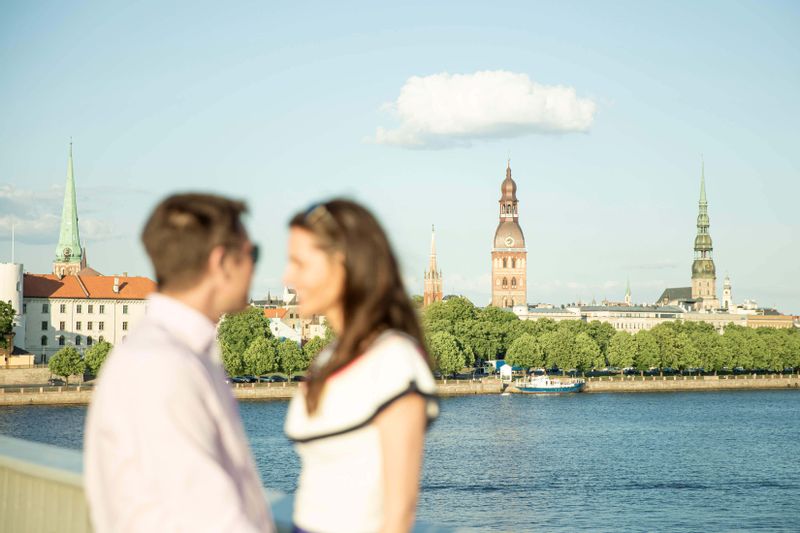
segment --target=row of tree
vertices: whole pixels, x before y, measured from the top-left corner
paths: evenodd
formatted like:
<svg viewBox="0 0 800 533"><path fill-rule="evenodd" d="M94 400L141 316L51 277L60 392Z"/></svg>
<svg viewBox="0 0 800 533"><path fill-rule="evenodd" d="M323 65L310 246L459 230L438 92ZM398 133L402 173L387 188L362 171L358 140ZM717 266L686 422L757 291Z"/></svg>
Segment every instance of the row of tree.
<svg viewBox="0 0 800 533"><path fill-rule="evenodd" d="M504 358L509 364L526 368L552 368L585 370L610 366L646 370L650 368L701 368L710 371L733 368L782 370L786 368L800 368L800 333L793 329L751 328L729 325L721 336L710 324L702 322L667 322L635 334L615 330L609 323L572 320L557 322L547 319L532 321L521 320L512 312L493 307L477 308L467 298L456 297L430 305L422 310L421 318L429 351L437 368L445 375L457 372L482 361ZM259 308L249 308L243 312L225 317L218 327L218 336L224 368L230 376L246 374L259 375L282 372L289 376L306 370L312 358L331 341L331 332L324 338L314 338L301 347L295 342L274 338L268 321ZM110 343L102 341L87 349L83 358L74 347L64 347L50 359L51 373L67 378L86 371L96 376L111 347Z"/></svg>
<svg viewBox="0 0 800 533"><path fill-rule="evenodd" d="M100 369L107 358L112 348L112 344L106 341L100 341L85 350L83 356L74 346L66 346L57 351L50 359L48 363L48 368L52 374L63 377L68 385L69 376L89 374L96 377L99 373Z"/></svg>
<svg viewBox="0 0 800 533"><path fill-rule="evenodd" d="M512 365L528 368L553 368L586 370L611 366L622 368L633 367L643 370L651 368L702 368L710 372L725 368L768 369L800 368L800 333L793 329L751 328L729 325L721 336L710 323L677 321L663 323L650 330L632 334L622 331L618 332L608 323L573 320L557 322L547 319L532 321L519 320L512 312L492 307L477 309L467 298L458 297L431 304L422 311L422 319L431 355L442 373L449 374L473 365L475 361L503 358Z"/></svg>

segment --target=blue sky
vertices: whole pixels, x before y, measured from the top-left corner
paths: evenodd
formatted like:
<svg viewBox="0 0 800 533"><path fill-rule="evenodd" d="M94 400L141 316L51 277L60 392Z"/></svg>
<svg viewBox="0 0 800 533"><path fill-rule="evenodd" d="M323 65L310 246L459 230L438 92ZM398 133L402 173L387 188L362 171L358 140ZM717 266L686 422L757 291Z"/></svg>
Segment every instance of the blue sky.
<svg viewBox="0 0 800 533"><path fill-rule="evenodd" d="M490 248L496 224L500 182L510 153L529 255L529 301L559 303L596 298L621 299L629 277L636 302L652 302L665 287L689 285L702 153L704 158L718 277L731 276L735 302L746 298L800 314L800 224L799 92L800 5L792 2L541 2L415 2L378 7L372 3L187 2L182 4L91 2L9 2L0 9L0 106L0 260L10 259L10 221L17 221L17 258L32 272L48 272L55 248L69 139L73 138L82 235L87 241L90 264L102 273L152 274L137 236L150 209L168 192L201 189L246 198L252 210L248 228L265 250L254 286L254 296L281 289L287 220L294 211L320 198L343 194L367 203L383 221L397 250L412 292L421 292L431 224L435 224L446 293L463 293L482 306L489 301ZM535 110L521 126L503 120L497 105L518 105L496 82L507 74L536 94L551 95L569 109L549 127ZM420 144L381 141L378 128L414 136ZM579 118L568 104L588 103ZM572 96L554 95L557 86L572 88ZM489 73L489 84L477 83L478 73ZM468 106L453 94L475 96Z"/></svg>

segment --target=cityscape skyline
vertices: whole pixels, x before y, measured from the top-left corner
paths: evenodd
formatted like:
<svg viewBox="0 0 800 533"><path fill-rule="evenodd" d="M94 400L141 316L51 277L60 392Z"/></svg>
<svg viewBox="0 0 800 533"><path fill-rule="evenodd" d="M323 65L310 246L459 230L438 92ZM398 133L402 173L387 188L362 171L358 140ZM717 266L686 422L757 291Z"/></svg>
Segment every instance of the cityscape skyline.
<svg viewBox="0 0 800 533"><path fill-rule="evenodd" d="M701 152L705 159L718 281L730 274L735 300L752 299L787 313L800 313L800 256L795 202L800 190L797 136L790 117L800 115L796 94L800 73L785 68L798 44L799 7L789 4L754 7L678 3L658 7L659 27L653 25L655 9L622 2L611 8L509 4L502 6L363 8L352 20L321 4L318 20L303 20L297 7L265 8L252 4L218 13L211 3L167 17L148 16L164 9L147 2L133 6L7 8L0 39L6 52L0 59L8 80L0 90L6 116L0 134L0 261L10 260L10 224L16 221L16 256L30 272L49 272L58 227L68 140L74 135L78 205L90 263L103 273L128 272L152 276L137 235L149 211L163 194L192 188L247 198L251 206L250 231L268 252L257 272L253 296L280 291L288 216L319 198L345 194L368 204L385 224L399 255L410 293L422 294L431 224L435 224L445 294L463 294L481 306L490 302L490 245L496 221L497 190L509 151L520 192L528 254L528 301L556 303L622 298L629 278L633 301L653 303L665 287L685 285L690 276ZM449 104L474 92L480 95L470 116ZM556 112L542 111L541 100L558 101ZM675 41L669 26L682 28L682 42ZM488 113L491 102L505 102L506 107ZM431 23L418 25L421 8Z"/></svg>

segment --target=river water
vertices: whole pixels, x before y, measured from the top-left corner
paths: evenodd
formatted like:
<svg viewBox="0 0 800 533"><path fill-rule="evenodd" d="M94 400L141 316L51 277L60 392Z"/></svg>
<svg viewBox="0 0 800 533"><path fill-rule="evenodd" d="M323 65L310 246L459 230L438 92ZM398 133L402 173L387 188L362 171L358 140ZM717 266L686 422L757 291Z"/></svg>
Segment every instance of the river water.
<svg viewBox="0 0 800 533"><path fill-rule="evenodd" d="M625 394L583 394L553 397L529 396L474 396L442 399L442 414L428 434L418 517L428 522L468 529L502 531L800 531L800 391L734 391L728 392ZM282 431L287 402L241 402L240 408L261 475L267 486L287 492L294 490L299 468L298 460ZM80 449L86 407L33 407L0 407L0 433Z"/></svg>

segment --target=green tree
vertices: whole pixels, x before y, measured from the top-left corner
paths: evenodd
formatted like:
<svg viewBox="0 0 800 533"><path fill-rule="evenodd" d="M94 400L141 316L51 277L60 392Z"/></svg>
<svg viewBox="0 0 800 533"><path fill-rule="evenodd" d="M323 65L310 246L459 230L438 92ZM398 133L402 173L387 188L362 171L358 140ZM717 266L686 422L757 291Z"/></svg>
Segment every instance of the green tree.
<svg viewBox="0 0 800 533"><path fill-rule="evenodd" d="M314 337L305 344L303 348L306 358L310 361L321 351L325 348L328 344L324 338L320 337Z"/></svg>
<svg viewBox="0 0 800 533"><path fill-rule="evenodd" d="M465 320L474 320L477 316L477 311L473 303L465 297L449 297L446 301L436 302L428 306L424 312L424 319L433 321L442 320L453 322Z"/></svg>
<svg viewBox="0 0 800 533"><path fill-rule="evenodd" d="M626 368L633 367L637 349L637 343L634 336L624 331L617 331L611 338L608 344L608 351L607 356L609 365L620 368Z"/></svg>
<svg viewBox="0 0 800 533"><path fill-rule="evenodd" d="M416 294L410 297L413 306L418 309L421 309L423 305L424 301L424 297L422 295Z"/></svg>
<svg viewBox="0 0 800 533"><path fill-rule="evenodd" d="M298 344L285 338L277 344L277 350L280 367L289 378L296 373L307 369L309 361Z"/></svg>
<svg viewBox="0 0 800 533"><path fill-rule="evenodd" d="M587 332L582 332L575 336L574 343L574 351L576 359L574 367L583 371L592 368L599 368L605 366L605 359L601 353L599 346Z"/></svg>
<svg viewBox="0 0 800 533"><path fill-rule="evenodd" d="M0 346L7 348L6 336L12 333L14 319L16 315L16 310L14 310L10 302L6 302L0 301Z"/></svg>
<svg viewBox="0 0 800 533"><path fill-rule="evenodd" d="M672 368L676 366L680 355L680 347L678 343L678 333L674 322L660 324L650 330L658 345L659 349L659 362L657 366L661 368Z"/></svg>
<svg viewBox="0 0 800 533"><path fill-rule="evenodd" d="M800 333L796 330L790 330L788 336L788 345L787 349L788 355L788 366L794 368L796 371L800 366Z"/></svg>
<svg viewBox="0 0 800 533"><path fill-rule="evenodd" d="M643 330L637 333L634 337L636 341L636 354L634 360L634 366L638 369L643 371L654 367L658 367L660 363L660 353L658 343L656 338L651 331Z"/></svg>
<svg viewBox="0 0 800 533"><path fill-rule="evenodd" d="M428 338L429 352L436 366L444 376L460 371L464 368L466 360L463 348L458 341L452 334L445 332L436 332Z"/></svg>
<svg viewBox="0 0 800 533"><path fill-rule="evenodd" d="M262 375L279 371L278 356L275 341L264 337L256 337L243 354L243 369L245 373L255 375Z"/></svg>
<svg viewBox="0 0 800 533"><path fill-rule="evenodd" d="M596 321L597 320L589 322L586 332L597 344L604 359L608 360L608 353L609 345L616 332L611 323ZM617 366L619 365L612 365L609 360L608 365Z"/></svg>
<svg viewBox="0 0 800 533"><path fill-rule="evenodd" d="M446 332L453 334L463 346L470 348L470 354L466 356L471 359L475 357L485 360L495 359L505 353L506 330L503 324L480 320L466 320L455 323L452 329ZM473 361L466 361L469 365Z"/></svg>
<svg viewBox="0 0 800 533"><path fill-rule="evenodd" d="M219 325L217 334L222 354L223 364L228 374L232 376L243 374L245 366L243 356L248 347L258 338L273 339L269 321L265 316L260 308L250 307L242 312L225 316Z"/></svg>
<svg viewBox="0 0 800 533"><path fill-rule="evenodd" d="M526 333L518 337L512 342L507 351L505 359L508 364L525 368L539 368L545 365L544 353L541 345L534 336Z"/></svg>
<svg viewBox="0 0 800 533"><path fill-rule="evenodd" d="M85 366L84 361L78 351L73 346L66 346L55 353L50 359L48 366L51 372L56 375L64 377L67 384L71 375L79 375L83 374Z"/></svg>
<svg viewBox="0 0 800 533"><path fill-rule="evenodd" d="M98 342L86 350L84 356L84 361L86 368L92 376L98 377L100 369L107 358L112 348L112 344L109 342L104 340Z"/></svg>
<svg viewBox="0 0 800 533"><path fill-rule="evenodd" d="M546 367L551 368L570 369L577 368L577 359L574 352L574 336L571 331L564 329L559 329L555 331L543 334L539 339L545 357Z"/></svg>
<svg viewBox="0 0 800 533"><path fill-rule="evenodd" d="M700 354L692 336L684 330L676 335L675 342L676 357L672 366L677 369L698 368L701 364Z"/></svg>
<svg viewBox="0 0 800 533"><path fill-rule="evenodd" d="M510 323L509 332L509 336L512 340L524 334L529 334L537 338L548 332L552 332L557 330L557 323L551 319L543 318L535 320L520 320Z"/></svg>

